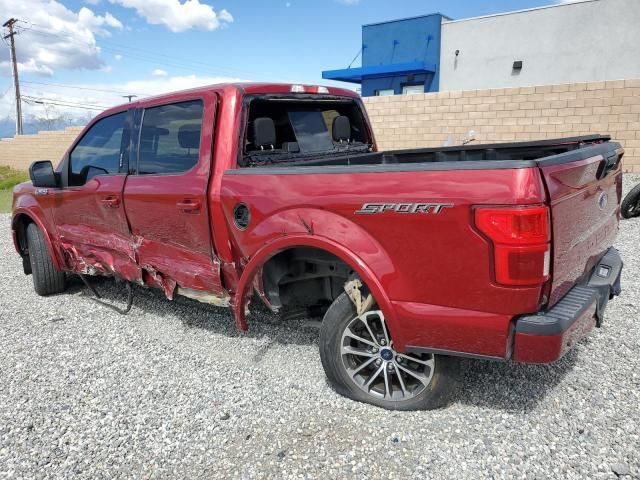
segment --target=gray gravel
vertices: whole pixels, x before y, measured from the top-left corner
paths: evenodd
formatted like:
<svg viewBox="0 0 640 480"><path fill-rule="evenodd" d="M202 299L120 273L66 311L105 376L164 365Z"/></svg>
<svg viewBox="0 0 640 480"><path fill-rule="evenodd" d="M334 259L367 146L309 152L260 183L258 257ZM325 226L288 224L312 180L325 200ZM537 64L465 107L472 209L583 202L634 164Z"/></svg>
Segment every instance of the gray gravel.
<svg viewBox="0 0 640 480"><path fill-rule="evenodd" d="M434 412L393 413L343 399L327 386L317 351L317 330L302 321L285 322L263 313L247 335L235 332L230 313L183 299L168 303L159 292L137 289L133 310L123 317L89 299L77 281L66 294L48 298L37 297L11 245L8 215L1 215L0 230L0 478L78 477L83 478L348 478L640 478L640 256L636 255L640 237L640 220L623 221L617 244L626 262L622 296L609 305L605 326L554 366L528 366L464 360L462 364L463 390L450 407ZM99 285L110 299L121 299L121 291L104 282Z"/></svg>

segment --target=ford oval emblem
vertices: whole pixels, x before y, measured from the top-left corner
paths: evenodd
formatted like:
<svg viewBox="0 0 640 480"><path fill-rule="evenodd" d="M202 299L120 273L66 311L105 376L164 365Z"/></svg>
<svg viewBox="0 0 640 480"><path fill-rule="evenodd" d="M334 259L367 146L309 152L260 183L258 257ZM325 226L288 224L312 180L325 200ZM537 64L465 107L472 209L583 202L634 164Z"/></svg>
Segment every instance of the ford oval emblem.
<svg viewBox="0 0 640 480"><path fill-rule="evenodd" d="M606 192L601 192L599 196L598 197L598 206L600 210L604 210L606 207L608 203L608 196Z"/></svg>

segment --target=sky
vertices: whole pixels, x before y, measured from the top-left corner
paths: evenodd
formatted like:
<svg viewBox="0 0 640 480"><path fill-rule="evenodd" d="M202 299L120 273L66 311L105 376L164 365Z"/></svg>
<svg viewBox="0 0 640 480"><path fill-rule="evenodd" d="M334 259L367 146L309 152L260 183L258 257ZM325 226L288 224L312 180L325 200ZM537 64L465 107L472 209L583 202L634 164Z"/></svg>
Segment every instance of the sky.
<svg viewBox="0 0 640 480"><path fill-rule="evenodd" d="M12 17L18 18L16 44L25 114L37 117L63 115L87 118L107 107L125 102L123 95L133 94L140 97L207 84L238 80L342 85L353 89L353 85L328 82L321 79L321 70L346 68L361 49L361 25L371 23L438 12L456 19L568 2L564 0L265 0L0 0L1 23ZM14 116L14 100L9 48L0 43L0 119Z"/></svg>

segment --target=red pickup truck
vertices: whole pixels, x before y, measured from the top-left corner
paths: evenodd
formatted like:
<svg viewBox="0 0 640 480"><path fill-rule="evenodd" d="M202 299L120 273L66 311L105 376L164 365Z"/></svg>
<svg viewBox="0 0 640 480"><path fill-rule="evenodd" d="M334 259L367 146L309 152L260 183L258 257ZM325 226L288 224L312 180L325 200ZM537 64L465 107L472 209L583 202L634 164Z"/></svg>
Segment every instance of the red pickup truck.
<svg viewBox="0 0 640 480"><path fill-rule="evenodd" d="M63 292L67 274L110 276L143 286L161 288L168 299L181 295L232 309L238 329L246 330L249 302L261 301L275 313L284 307L311 307L324 313L320 331L320 356L331 386L347 397L392 409L436 408L444 403L455 382L455 356L533 363L552 363L602 321L607 302L620 292L622 261L612 245L619 229L622 146L601 135L532 142L378 152L362 102L353 92L335 88L278 84L222 84L146 99L104 111L85 128L55 169L49 161L35 162L30 169L32 181L15 187L12 223L15 246L40 296Z"/></svg>

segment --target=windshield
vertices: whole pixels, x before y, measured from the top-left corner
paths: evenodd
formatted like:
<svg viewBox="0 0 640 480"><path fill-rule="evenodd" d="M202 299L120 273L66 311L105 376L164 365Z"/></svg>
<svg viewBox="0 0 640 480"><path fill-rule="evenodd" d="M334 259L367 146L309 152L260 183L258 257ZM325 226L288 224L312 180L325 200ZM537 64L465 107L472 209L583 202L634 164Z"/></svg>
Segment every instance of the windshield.
<svg viewBox="0 0 640 480"><path fill-rule="evenodd" d="M303 157L328 155L348 151L367 151L371 143L364 119L358 103L352 99L329 99L257 98L250 101L243 151L243 164L274 162L282 162Z"/></svg>

